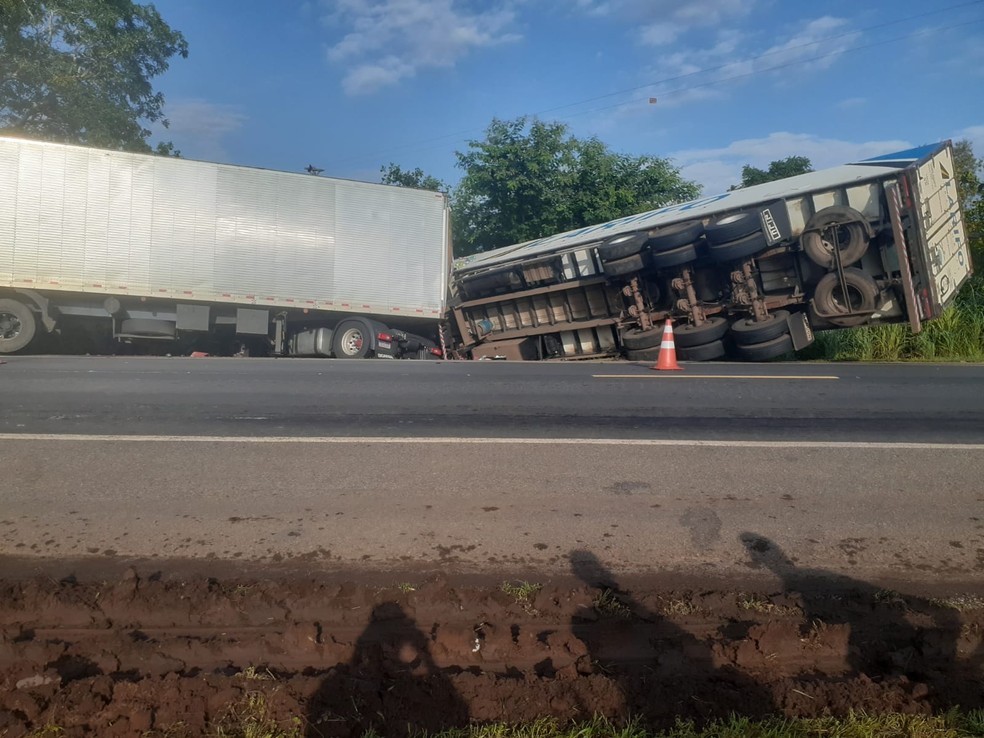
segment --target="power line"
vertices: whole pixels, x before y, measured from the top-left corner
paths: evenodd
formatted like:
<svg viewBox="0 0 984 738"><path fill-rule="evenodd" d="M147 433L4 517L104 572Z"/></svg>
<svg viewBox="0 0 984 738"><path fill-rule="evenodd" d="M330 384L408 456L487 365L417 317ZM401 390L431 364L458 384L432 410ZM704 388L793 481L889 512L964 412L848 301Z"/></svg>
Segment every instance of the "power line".
<svg viewBox="0 0 984 738"><path fill-rule="evenodd" d="M600 100L616 97L744 64L752 63L768 57L784 54L850 36L899 24L950 11L983 4L984 0L973 0L962 3L824 37L813 41L777 49L754 56L725 63L592 97L527 114L524 116L535 117ZM849 53L967 26L984 21L984 17L968 21L914 32L900 36L842 49L769 67L760 68L744 73L668 90L660 93L661 97L715 85ZM431 150L438 147L429 145L484 131L485 127L462 130L395 147L390 151L406 151L415 152ZM582 110L558 119L569 120L576 117L622 107L632 101L624 101L616 104ZM352 162L368 161L369 156L358 156L332 162L332 168ZM372 157L380 162L387 154Z"/></svg>

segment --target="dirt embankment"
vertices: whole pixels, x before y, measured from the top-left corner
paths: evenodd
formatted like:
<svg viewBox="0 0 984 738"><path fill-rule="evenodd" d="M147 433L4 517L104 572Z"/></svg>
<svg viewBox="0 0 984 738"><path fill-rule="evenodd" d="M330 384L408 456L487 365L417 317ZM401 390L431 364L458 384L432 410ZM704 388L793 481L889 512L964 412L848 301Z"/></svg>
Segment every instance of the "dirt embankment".
<svg viewBox="0 0 984 738"><path fill-rule="evenodd" d="M261 695L265 711L286 724L299 717L306 737L358 735L371 726L383 734L401 734L410 729L435 730L474 721L523 721L545 716L578 721L599 714L621 719L634 714L653 727L669 725L678 717L704 719L728 714L813 716L852 710L927 712L953 706L984 707L981 672L984 655L984 600L973 594L931 600L791 566L774 592L670 589L643 585L622 586L589 551L571 553L574 580L562 583L463 584L440 576L382 586L311 578L213 579L137 567L108 582L45 578L0 582L0 735L14 737L46 725L59 725L66 735L130 736L158 730L172 736L197 735Z"/></svg>

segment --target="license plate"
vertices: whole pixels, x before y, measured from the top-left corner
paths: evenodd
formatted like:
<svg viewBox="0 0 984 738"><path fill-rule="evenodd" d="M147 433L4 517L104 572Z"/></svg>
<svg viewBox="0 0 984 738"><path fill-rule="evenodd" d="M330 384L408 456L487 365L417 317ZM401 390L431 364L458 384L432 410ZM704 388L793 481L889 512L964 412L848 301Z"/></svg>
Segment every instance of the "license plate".
<svg viewBox="0 0 984 738"><path fill-rule="evenodd" d="M387 349L391 349L391 342L379 341L378 343L378 347L380 348Z"/></svg>

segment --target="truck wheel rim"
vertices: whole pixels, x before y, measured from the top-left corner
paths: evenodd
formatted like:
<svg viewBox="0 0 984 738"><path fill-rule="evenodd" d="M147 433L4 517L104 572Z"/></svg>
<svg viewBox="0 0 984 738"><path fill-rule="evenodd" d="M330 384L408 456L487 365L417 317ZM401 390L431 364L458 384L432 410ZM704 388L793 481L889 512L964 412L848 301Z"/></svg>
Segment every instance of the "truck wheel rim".
<svg viewBox="0 0 984 738"><path fill-rule="evenodd" d="M18 317L11 313L0 313L0 339L7 340L16 338L20 333L22 328L22 324Z"/></svg>
<svg viewBox="0 0 984 738"><path fill-rule="evenodd" d="M348 330L343 334L342 341L342 347L346 354L353 355L361 351L363 344L363 336L359 329L352 328Z"/></svg>

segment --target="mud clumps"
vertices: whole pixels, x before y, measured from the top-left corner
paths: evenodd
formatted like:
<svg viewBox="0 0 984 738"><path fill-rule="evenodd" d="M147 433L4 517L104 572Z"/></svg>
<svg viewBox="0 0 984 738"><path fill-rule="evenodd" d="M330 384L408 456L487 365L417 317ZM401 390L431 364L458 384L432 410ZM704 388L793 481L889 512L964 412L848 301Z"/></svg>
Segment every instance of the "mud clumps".
<svg viewBox="0 0 984 738"><path fill-rule="evenodd" d="M779 559L770 541L750 537L746 545L769 565L785 571L782 587L770 592L672 591L638 584L625 589L592 553L571 553L572 580L538 583L529 603L508 595L499 585L457 582L444 576L386 586L262 576L249 580L181 577L130 568L112 582L43 579L0 582L0 734L15 738L46 726L59 726L62 736L130 736L152 731L194 736L255 711L308 737L360 735L370 728L387 735L440 730L473 722L524 721L547 717L579 722L600 714L619 721L633 715L652 728L669 727L678 717L702 720L729 715L810 717L859 710L927 713L958 705L966 709L984 706L978 679L984 655L984 600L965 597L927 599L851 581L829 582Z"/></svg>

